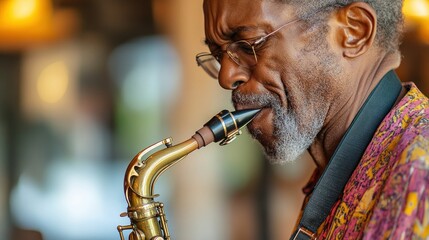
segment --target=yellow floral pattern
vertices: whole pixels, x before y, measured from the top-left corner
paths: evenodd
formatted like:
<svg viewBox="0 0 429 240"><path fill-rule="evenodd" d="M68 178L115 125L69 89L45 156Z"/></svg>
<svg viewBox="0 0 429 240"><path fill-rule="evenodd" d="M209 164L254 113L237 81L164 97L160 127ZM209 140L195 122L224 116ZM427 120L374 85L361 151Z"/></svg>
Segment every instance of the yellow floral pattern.
<svg viewBox="0 0 429 240"><path fill-rule="evenodd" d="M359 164L345 187L342 195L323 224L319 227L317 239L429 239L429 99L421 93L412 82L405 85L408 90L407 94L388 114L378 128L371 142L368 146Z"/></svg>

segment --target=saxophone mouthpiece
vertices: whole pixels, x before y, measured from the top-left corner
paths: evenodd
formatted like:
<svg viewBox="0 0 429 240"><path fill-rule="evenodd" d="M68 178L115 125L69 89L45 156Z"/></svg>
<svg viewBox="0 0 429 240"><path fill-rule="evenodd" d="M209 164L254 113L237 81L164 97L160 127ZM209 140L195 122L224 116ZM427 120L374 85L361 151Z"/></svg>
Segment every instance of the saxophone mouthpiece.
<svg viewBox="0 0 429 240"><path fill-rule="evenodd" d="M240 110L232 112L231 113L234 117L235 118L239 129L243 127L249 123L253 120L257 113L259 113L261 109L246 109L244 110Z"/></svg>
<svg viewBox="0 0 429 240"><path fill-rule="evenodd" d="M261 109L246 109L244 110L239 110L231 112L224 110L220 112L205 124L204 127L197 131L195 135L193 136L197 141L199 143L199 147L205 146L214 141L215 142L221 141L219 145L224 145L228 144L234 140L237 136L241 134L240 129L249 123L256 115Z"/></svg>

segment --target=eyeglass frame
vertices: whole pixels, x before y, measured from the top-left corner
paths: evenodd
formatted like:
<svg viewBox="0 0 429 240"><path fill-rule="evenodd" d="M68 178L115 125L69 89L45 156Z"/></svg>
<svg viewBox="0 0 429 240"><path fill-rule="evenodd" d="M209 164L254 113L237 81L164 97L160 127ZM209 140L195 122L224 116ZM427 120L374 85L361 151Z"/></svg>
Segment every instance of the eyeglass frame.
<svg viewBox="0 0 429 240"><path fill-rule="evenodd" d="M238 43L243 42L247 44L252 48L252 52L255 59L255 64L247 67L255 67L258 62L258 60L255 48L258 44L263 44L267 38L273 35L278 32L285 27L291 24L303 20L300 18L296 18L287 22L271 32L261 37L257 38L251 43L245 39L236 41L229 43L223 44L226 45L225 50L218 51L223 55L224 52L226 52L229 58L239 66L246 68L248 68L240 64L237 59L239 58L233 56L234 52L228 51L230 45ZM208 69L204 62L211 61L215 61L219 64L218 69L219 67L218 74L220 71L221 63L221 59L219 59L211 53L207 52L201 52L196 55L196 59L197 65L203 68L208 75L215 79L218 79L218 76L215 76L214 72ZM344 7L345 5L338 3L334 3L336 4L326 6L319 9L312 14L313 15L320 11L329 7ZM201 60L202 57L208 57L212 57L205 60Z"/></svg>

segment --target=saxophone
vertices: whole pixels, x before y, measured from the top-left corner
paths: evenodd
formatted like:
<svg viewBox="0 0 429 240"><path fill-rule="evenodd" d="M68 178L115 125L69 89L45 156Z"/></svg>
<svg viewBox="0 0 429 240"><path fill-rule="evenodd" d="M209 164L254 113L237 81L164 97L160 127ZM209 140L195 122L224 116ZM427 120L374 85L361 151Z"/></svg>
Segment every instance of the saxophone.
<svg viewBox="0 0 429 240"><path fill-rule="evenodd" d="M249 123L261 109L250 109L231 112L224 110L219 113L210 120L189 139L174 146L171 138L167 138L159 142L153 144L139 152L131 161L126 170L124 180L124 194L128 205L127 212L121 213L121 217L129 216L131 224L117 227L121 240L124 240L123 230L132 230L129 236L129 240L170 240L170 234L168 229L166 216L163 208L163 204L154 200L158 195L153 193L154 184L159 176L165 171L193 151L205 146L211 143L220 141L220 145L225 145L230 143L241 133L240 129ZM167 147L153 153L147 157L144 156L163 145Z"/></svg>

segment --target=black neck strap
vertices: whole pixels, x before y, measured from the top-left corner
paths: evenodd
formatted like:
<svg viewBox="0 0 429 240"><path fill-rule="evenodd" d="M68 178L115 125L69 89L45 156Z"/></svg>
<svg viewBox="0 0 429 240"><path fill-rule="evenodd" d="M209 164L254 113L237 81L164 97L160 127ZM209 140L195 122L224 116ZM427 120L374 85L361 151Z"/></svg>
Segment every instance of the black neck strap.
<svg viewBox="0 0 429 240"><path fill-rule="evenodd" d="M332 207L338 199L350 177L356 167L379 125L390 110L397 99L402 87L400 82L393 70L385 75L372 92L356 116L342 139L323 173L318 181L306 206L296 232L292 235L291 239L297 239L301 240L314 239L318 228L326 218L330 212Z"/></svg>

